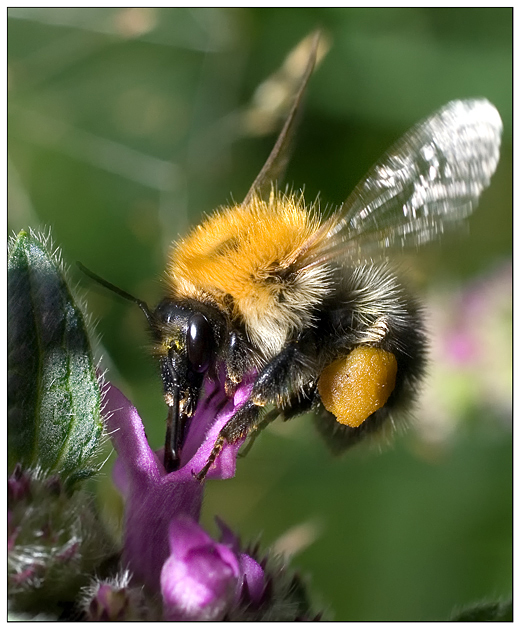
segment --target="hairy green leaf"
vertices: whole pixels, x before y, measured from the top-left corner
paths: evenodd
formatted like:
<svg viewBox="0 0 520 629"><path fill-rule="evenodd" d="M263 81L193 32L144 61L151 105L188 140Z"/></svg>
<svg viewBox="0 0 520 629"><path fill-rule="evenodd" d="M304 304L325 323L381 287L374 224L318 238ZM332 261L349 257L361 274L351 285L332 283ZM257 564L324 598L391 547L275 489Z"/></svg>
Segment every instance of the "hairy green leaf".
<svg viewBox="0 0 520 629"><path fill-rule="evenodd" d="M47 250L45 241L22 231L10 246L8 261L8 425L9 469L19 462L26 466L38 466L47 471L57 471L68 477L83 477L92 472L92 458L102 433L101 396L83 315L74 300L65 280L61 266L56 256Z"/></svg>

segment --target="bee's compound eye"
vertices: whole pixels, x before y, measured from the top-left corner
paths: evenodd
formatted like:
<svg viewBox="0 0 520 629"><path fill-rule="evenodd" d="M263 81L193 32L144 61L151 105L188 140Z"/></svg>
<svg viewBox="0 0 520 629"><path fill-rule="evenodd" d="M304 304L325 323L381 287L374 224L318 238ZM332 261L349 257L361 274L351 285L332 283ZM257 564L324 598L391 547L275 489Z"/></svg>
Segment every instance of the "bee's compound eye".
<svg viewBox="0 0 520 629"><path fill-rule="evenodd" d="M206 318L201 313L195 313L190 317L188 325L187 348L187 352L189 361L193 370L198 373L202 373L207 370L211 361L214 349L214 341L213 332L210 324Z"/></svg>

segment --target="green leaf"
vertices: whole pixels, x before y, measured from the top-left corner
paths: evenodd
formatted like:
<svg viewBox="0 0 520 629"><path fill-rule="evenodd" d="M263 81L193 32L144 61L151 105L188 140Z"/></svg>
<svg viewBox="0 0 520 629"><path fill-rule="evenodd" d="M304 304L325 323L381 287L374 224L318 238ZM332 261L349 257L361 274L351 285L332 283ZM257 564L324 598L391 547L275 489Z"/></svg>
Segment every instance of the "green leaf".
<svg viewBox="0 0 520 629"><path fill-rule="evenodd" d="M512 600L505 602L481 602L467 608L455 614L451 619L452 621L463 622L482 622L486 621L493 622L513 622Z"/></svg>
<svg viewBox="0 0 520 629"><path fill-rule="evenodd" d="M101 395L86 329L83 314L76 304L66 283L61 265L56 256L47 250L45 241L23 231L10 245L8 262L8 461L11 470L17 462L30 467L39 466L45 471L56 471L67 477L83 477L93 472L92 459L102 434Z"/></svg>

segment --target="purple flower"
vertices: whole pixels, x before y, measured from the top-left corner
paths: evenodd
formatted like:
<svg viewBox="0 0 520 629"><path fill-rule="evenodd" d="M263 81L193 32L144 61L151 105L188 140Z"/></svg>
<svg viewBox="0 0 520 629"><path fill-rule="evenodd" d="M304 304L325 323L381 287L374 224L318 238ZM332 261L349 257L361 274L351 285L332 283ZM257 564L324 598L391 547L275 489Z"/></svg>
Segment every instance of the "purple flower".
<svg viewBox="0 0 520 629"><path fill-rule="evenodd" d="M256 560L241 551L239 541L223 523L218 521L222 534L220 543L216 542L193 521L186 517L181 517L173 520L170 527L170 545L171 555L165 563L161 573L161 588L164 604L164 616L166 620L220 620L231 605L238 605L243 597L249 605L254 607L262 602L265 589L264 570Z"/></svg>
<svg viewBox="0 0 520 629"><path fill-rule="evenodd" d="M106 583L102 583L97 588L95 595L89 603L89 620L108 621L112 621L125 620L126 610L128 603L126 593L123 589L118 589Z"/></svg>
<svg viewBox="0 0 520 629"><path fill-rule="evenodd" d="M226 611L235 599L240 573L240 568L237 556L227 545L218 543L211 538L192 520L184 516L175 519L171 522L169 536L171 554L162 567L161 576L161 589L164 605L164 619L173 621L180 620L221 620Z"/></svg>
<svg viewBox="0 0 520 629"><path fill-rule="evenodd" d="M114 468L114 479L125 500L123 561L137 580L145 584L150 591L162 592L165 620L214 620L222 618L230 606L240 600L245 588L250 602L259 601L264 588L264 573L259 564L251 557L240 552L238 541L228 529L223 530L223 543L214 542L198 525L204 486L194 477L205 465L221 429L248 397L253 383L249 380L241 384L232 398L228 399L219 382L208 381L203 396L191 421L181 456L181 466L176 472L166 473L160 453L153 452L148 444L142 423L137 411L119 390L109 384L105 385L107 428L119 457ZM206 477L224 479L234 476L239 443L226 444Z"/></svg>
<svg viewBox="0 0 520 629"><path fill-rule="evenodd" d="M30 476L22 470L22 466L18 463L15 467L12 474L8 479L8 500L11 502L15 502L20 501L30 494Z"/></svg>
<svg viewBox="0 0 520 629"><path fill-rule="evenodd" d="M86 621L127 621L150 620L151 616L145 602L142 586L132 587L130 583L130 576L127 571L123 571L113 577L103 581L93 580L91 584L83 589L83 595L82 606L84 610Z"/></svg>

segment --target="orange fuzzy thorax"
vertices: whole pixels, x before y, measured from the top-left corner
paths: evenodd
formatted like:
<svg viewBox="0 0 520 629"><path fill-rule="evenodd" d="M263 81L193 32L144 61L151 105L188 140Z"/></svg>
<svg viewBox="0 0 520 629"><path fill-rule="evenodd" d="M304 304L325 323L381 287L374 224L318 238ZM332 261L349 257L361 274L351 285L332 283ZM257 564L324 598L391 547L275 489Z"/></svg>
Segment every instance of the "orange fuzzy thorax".
<svg viewBox="0 0 520 629"><path fill-rule="evenodd" d="M268 202L255 197L247 204L222 209L207 219L176 245L172 251L168 267L169 281L175 297L187 297L214 304L234 319L241 318L251 339L259 344L265 344L265 334L273 338L267 340L268 354L279 350L289 332L309 323L309 311L323 296L327 285L325 269L290 273L299 254L320 225L315 213L306 210L300 197L279 195L272 193Z"/></svg>

